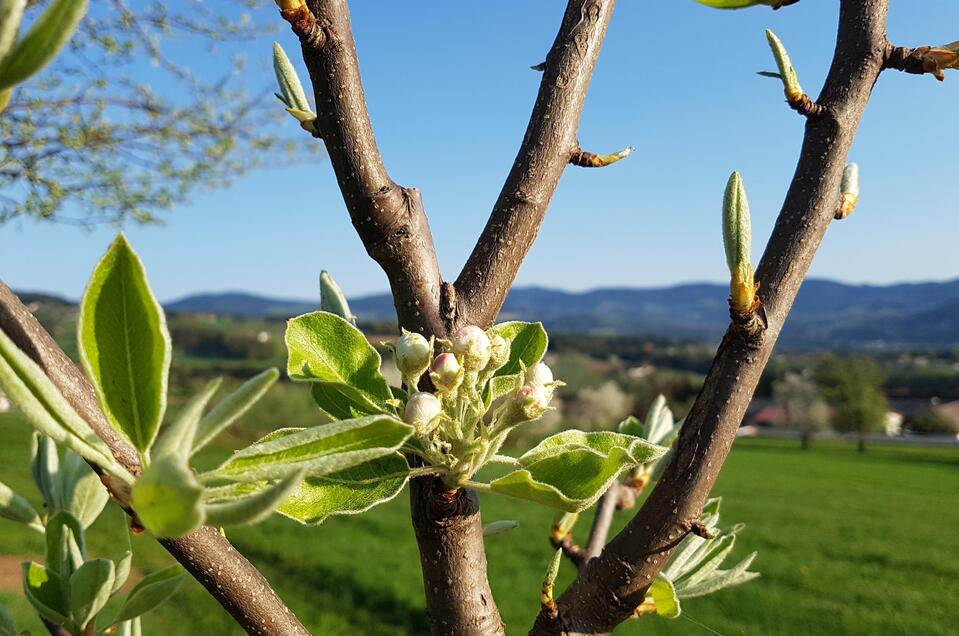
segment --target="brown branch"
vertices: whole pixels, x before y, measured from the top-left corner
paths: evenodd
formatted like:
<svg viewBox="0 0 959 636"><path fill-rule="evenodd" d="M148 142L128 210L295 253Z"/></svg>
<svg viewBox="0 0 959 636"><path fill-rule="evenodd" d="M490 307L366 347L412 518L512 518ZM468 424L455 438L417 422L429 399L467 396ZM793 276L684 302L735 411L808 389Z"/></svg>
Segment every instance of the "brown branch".
<svg viewBox="0 0 959 636"><path fill-rule="evenodd" d="M886 34L887 0L842 0L835 56L819 102L829 115L808 120L801 154L793 180L757 273L767 326L760 341L741 337L732 326L721 344L701 392L686 419L673 458L655 489L632 521L581 574L559 599L559 619L538 618L532 634L606 634L628 617L644 600L646 589L667 562L676 540L690 530L689 520L697 519L735 438L739 426L804 277L837 208L841 178L851 144L875 82L891 50Z"/></svg>
<svg viewBox="0 0 959 636"><path fill-rule="evenodd" d="M400 187L393 182L386 171L375 140L365 100L346 0L311 0L309 17L300 16L292 25L301 37L304 59L311 76L317 107L316 128L324 141L351 219L368 253L379 263L388 276L400 326L427 335L446 336L455 322L456 298L454 287L441 280L430 230L418 190ZM476 495L462 491L447 493L433 477L412 479L410 489L412 521L419 546L428 611L433 633L482 634L501 634L505 632L488 583L481 519ZM322 28L323 38L316 37L309 18Z"/></svg>
<svg viewBox="0 0 959 636"><path fill-rule="evenodd" d="M455 284L459 303L457 308L460 322L489 326L497 316L522 262L536 237L555 189L564 170L578 146L577 139L578 126L587 90L616 0L569 0L560 30L547 57L538 95L523 142L485 228Z"/></svg>
<svg viewBox="0 0 959 636"><path fill-rule="evenodd" d="M248 561L215 528L204 527L180 539L161 539L160 543L234 618L250 634L293 636L308 636L308 632L276 594L261 573ZM142 470L136 452L108 423L99 406L94 390L77 366L72 362L11 290L0 280L0 328L40 366L77 412L107 445L118 462L135 476Z"/></svg>
<svg viewBox="0 0 959 636"><path fill-rule="evenodd" d="M550 543L554 549L562 549L565 557L580 571L586 564L585 552L583 548L576 544L571 533L568 533L561 538L557 538L554 534L550 536Z"/></svg>
<svg viewBox="0 0 959 636"><path fill-rule="evenodd" d="M592 559L599 556L605 547L619 500L619 494L620 484L614 483L601 497L598 501L585 552L585 558L586 564Z"/></svg>
<svg viewBox="0 0 959 636"><path fill-rule="evenodd" d="M315 95L317 116L315 124L326 146L340 189L354 225L369 255L379 263L388 276L399 320L405 328L428 334L445 335L446 327L440 319L441 278L428 222L418 190L399 186L388 176L375 140L366 104L346 0L311 0L309 16L322 28L323 37L306 38L301 42L304 59L310 74Z"/></svg>

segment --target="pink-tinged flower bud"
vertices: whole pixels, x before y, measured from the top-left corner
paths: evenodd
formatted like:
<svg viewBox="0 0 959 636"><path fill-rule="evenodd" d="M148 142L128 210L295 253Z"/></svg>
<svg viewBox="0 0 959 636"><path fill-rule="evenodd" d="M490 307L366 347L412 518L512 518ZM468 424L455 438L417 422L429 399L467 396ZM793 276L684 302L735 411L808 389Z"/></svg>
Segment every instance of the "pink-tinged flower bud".
<svg viewBox="0 0 959 636"><path fill-rule="evenodd" d="M491 353L490 360L485 370L486 372L490 373L494 372L502 367L509 361L510 349L510 343L498 334L494 334L490 339L491 343L490 349Z"/></svg>
<svg viewBox="0 0 959 636"><path fill-rule="evenodd" d="M404 330L402 335L397 339L395 350L397 367L404 376L418 378L429 366L432 353L432 348L428 340L420 334Z"/></svg>
<svg viewBox="0 0 959 636"><path fill-rule="evenodd" d="M424 392L417 392L410 396L406 407L404 420L415 427L417 433L422 435L428 433L432 428L432 424L442 411L442 406L440 402L432 393Z"/></svg>
<svg viewBox="0 0 959 636"><path fill-rule="evenodd" d="M463 357L466 366L478 371L484 369L490 359L491 353L491 343L487 334L477 326L469 325L462 328L455 332L451 340L454 353Z"/></svg>
<svg viewBox="0 0 959 636"><path fill-rule="evenodd" d="M533 384L538 384L544 387L554 381L554 377L550 368L545 363L539 362L527 371L527 381Z"/></svg>
<svg viewBox="0 0 959 636"><path fill-rule="evenodd" d="M453 391L459 385L462 380L463 375L462 368L455 355L451 353L443 353L436 357L431 366L431 378L435 386L442 391Z"/></svg>

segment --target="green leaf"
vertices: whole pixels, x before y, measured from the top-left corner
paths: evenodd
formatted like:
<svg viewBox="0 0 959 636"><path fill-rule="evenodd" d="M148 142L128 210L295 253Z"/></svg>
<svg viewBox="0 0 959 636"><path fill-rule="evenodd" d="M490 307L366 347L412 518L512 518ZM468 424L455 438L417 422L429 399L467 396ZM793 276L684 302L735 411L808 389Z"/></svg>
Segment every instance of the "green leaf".
<svg viewBox="0 0 959 636"><path fill-rule="evenodd" d="M24 562L22 566L23 572L23 584L24 594L40 615L40 616L57 625L66 625L69 621L68 616L69 610L62 583L56 574L43 566L34 562Z"/></svg>
<svg viewBox="0 0 959 636"><path fill-rule="evenodd" d="M301 471L310 477L325 475L391 454L399 449L413 431L412 427L391 416L379 415L332 423L298 431L279 437L276 432L272 436L236 453L209 476L230 481L254 481L280 479Z"/></svg>
<svg viewBox="0 0 959 636"><path fill-rule="evenodd" d="M344 293L339 286L328 272L324 270L320 275L321 309L322 311L334 314L344 319L353 324L356 324L356 318L351 311Z"/></svg>
<svg viewBox="0 0 959 636"><path fill-rule="evenodd" d="M17 632L13 619L6 608L0 603L0 636L18 636L19 632Z"/></svg>
<svg viewBox="0 0 959 636"><path fill-rule="evenodd" d="M3 61L15 42L26 5L26 0L0 0L0 68L2 68Z"/></svg>
<svg viewBox="0 0 959 636"><path fill-rule="evenodd" d="M754 579L760 575L755 572L749 572L748 568L758 553L753 552L744 560L729 570L715 570L707 577L695 583L689 583L678 591L680 598L688 598L710 594L725 588L744 583Z"/></svg>
<svg viewBox="0 0 959 636"><path fill-rule="evenodd" d="M98 559L85 562L70 576L70 607L73 620L80 630L84 629L87 625L103 608L110 599L114 583L114 563L107 559Z"/></svg>
<svg viewBox="0 0 959 636"><path fill-rule="evenodd" d="M186 572L181 566L175 565L145 576L131 591L113 622L115 624L138 617L156 608L173 595L186 577Z"/></svg>
<svg viewBox="0 0 959 636"><path fill-rule="evenodd" d="M162 427L153 450L157 456L168 455L175 455L186 459L191 456L197 430L206 407L212 397L219 388L221 381L219 377L208 383L203 390L188 401L173 424Z"/></svg>
<svg viewBox="0 0 959 636"><path fill-rule="evenodd" d="M531 501L570 512L579 512L593 504L610 486L624 469L654 460L667 450L636 437L610 432L595 432L589 433L573 430L559 433L546 439L518 459L522 468L489 483L493 492Z"/></svg>
<svg viewBox="0 0 959 636"><path fill-rule="evenodd" d="M139 617L122 622L118 627L117 636L142 636L141 618Z"/></svg>
<svg viewBox="0 0 959 636"><path fill-rule="evenodd" d="M53 0L35 22L23 38L13 45L0 67L0 90L6 89L22 82L50 63L71 37L77 25L87 11L88 0Z"/></svg>
<svg viewBox="0 0 959 636"><path fill-rule="evenodd" d="M31 437L31 470L35 483L43 498L50 510L58 510L60 506L59 454L53 440L34 430Z"/></svg>
<svg viewBox="0 0 959 636"><path fill-rule="evenodd" d="M115 562L115 573L113 586L111 592L113 594L120 590L127 580L131 571L132 561L132 552L128 550L123 554L125 555Z"/></svg>
<svg viewBox="0 0 959 636"><path fill-rule="evenodd" d="M273 367L261 373L247 381L220 402L205 416L201 419L194 438L192 453L197 452L251 408L279 378L279 372Z"/></svg>
<svg viewBox="0 0 959 636"><path fill-rule="evenodd" d="M310 106L295 69L285 52L279 43L273 42L273 68L285 103L290 107L305 111L311 111Z"/></svg>
<svg viewBox="0 0 959 636"><path fill-rule="evenodd" d="M116 475L129 479L129 475L117 464L108 448L76 412L38 365L16 346L4 332L0 329L0 387L39 432Z"/></svg>
<svg viewBox="0 0 959 636"><path fill-rule="evenodd" d="M617 427L618 432L628 435L645 438L645 431L643 423L634 416L630 415L620 423Z"/></svg>
<svg viewBox="0 0 959 636"><path fill-rule="evenodd" d="M402 491L409 477L409 466L401 453L394 453L356 466L320 477L311 477L305 480L279 508L279 513L306 525L318 525L331 516L358 514L391 500Z"/></svg>
<svg viewBox="0 0 959 636"><path fill-rule="evenodd" d="M343 420L366 416L386 413L386 407L374 403L367 394L347 384L324 382L317 382L312 385L311 390L312 397L321 410L335 420Z"/></svg>
<svg viewBox="0 0 959 636"><path fill-rule="evenodd" d="M673 584L666 578L659 574L648 590L646 598L647 602L651 600L654 604L657 615L671 619L679 617L681 613L681 609L680 602Z"/></svg>
<svg viewBox="0 0 959 636"><path fill-rule="evenodd" d="M388 412L387 400L392 399L392 394L380 371L381 357L361 332L343 318L327 312L316 312L289 320L285 337L289 354L288 363L288 374L291 379L339 385L347 385L360 392L383 412Z"/></svg>
<svg viewBox="0 0 959 636"><path fill-rule="evenodd" d="M60 510L49 519L46 526L45 543L45 559L47 568L52 572L64 578L68 578L86 559L87 554L84 530L78 519L68 512Z"/></svg>
<svg viewBox="0 0 959 636"><path fill-rule="evenodd" d="M149 288L142 264L124 236L120 234L97 265L81 302L78 330L79 348L84 367L94 384L104 411L113 426L128 437L132 444L145 456L154 440L165 412L168 376L171 357L171 343L162 309Z"/></svg>
<svg viewBox="0 0 959 636"><path fill-rule="evenodd" d="M529 368L540 362L548 347L548 336L541 322L533 323L515 321L497 324L490 331L502 337L510 344L510 354L507 363L496 372L494 376L505 376L517 374L521 371L522 366Z"/></svg>
<svg viewBox="0 0 959 636"><path fill-rule="evenodd" d="M190 533L203 523L202 509L200 503L202 488L184 458L171 455L165 455L160 457L144 471L134 486L132 492L132 503L139 519L148 530L157 537L177 537Z"/></svg>
<svg viewBox="0 0 959 636"><path fill-rule="evenodd" d="M86 463L80 456L70 451L66 451L60 475L61 479L61 494L62 508L76 517L84 528L88 528L99 516L108 501L109 496L99 477Z"/></svg>
<svg viewBox="0 0 959 636"><path fill-rule="evenodd" d="M29 502L0 481L0 516L9 520L24 524L39 532L44 532L44 527L38 513Z"/></svg>
<svg viewBox="0 0 959 636"><path fill-rule="evenodd" d="M206 503L204 507L206 523L215 526L233 526L253 524L264 520L274 512L290 495L303 479L302 473L296 473L271 485L255 494L227 502L217 503Z"/></svg>

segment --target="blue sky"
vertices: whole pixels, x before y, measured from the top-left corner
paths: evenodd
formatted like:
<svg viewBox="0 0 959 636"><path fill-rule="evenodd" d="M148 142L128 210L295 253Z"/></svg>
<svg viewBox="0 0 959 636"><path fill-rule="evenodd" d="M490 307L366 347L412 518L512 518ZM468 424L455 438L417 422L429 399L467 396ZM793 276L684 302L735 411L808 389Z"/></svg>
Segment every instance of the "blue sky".
<svg viewBox="0 0 959 636"><path fill-rule="evenodd" d="M730 170L743 172L752 210L756 261L771 229L796 163L804 122L783 103L781 84L754 74L774 66L762 30L772 27L788 47L806 92L818 94L833 52L838 1L807 0L784 10L715 11L686 0L620 1L596 70L579 131L584 148L607 153L631 144L638 149L628 160L602 170L567 169L539 238L519 274L518 283L578 290L602 286L657 286L688 281L723 281L726 276L719 223L722 191ZM421 187L445 277L454 279L484 224L521 141L540 78L527 67L543 60L562 16L562 2L386 2L359 0L352 2L354 27L373 124L389 171L399 184ZM229 189L202 194L163 215L163 226L123 228L146 263L153 287L162 301L199 291L243 290L291 298L315 296L319 270L330 269L350 296L386 290L386 277L367 256L352 228L327 160L322 158L304 166L249 174ZM851 155L861 165L863 194L854 217L832 226L811 270L814 276L874 283L959 277L959 189L955 105L959 100L959 72L947 72L946 82L888 71L882 75ZM91 231L24 221L0 226L0 275L13 288L51 291L77 299L95 262L114 236L114 227ZM959 4L953 0L893 1L889 28L892 41L905 45L942 44L959 38ZM270 38L247 45L251 90L270 80ZM296 50L294 38L285 28L275 36L290 51ZM310 199L305 198L296 182L309 183ZM257 19L273 20L273 9L265 8Z"/></svg>

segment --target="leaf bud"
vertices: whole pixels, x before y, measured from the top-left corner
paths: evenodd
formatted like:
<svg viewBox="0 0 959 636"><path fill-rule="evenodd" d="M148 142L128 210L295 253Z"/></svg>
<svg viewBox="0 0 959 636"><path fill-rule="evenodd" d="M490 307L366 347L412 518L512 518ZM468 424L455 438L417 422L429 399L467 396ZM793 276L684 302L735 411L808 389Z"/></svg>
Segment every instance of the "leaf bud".
<svg viewBox="0 0 959 636"><path fill-rule="evenodd" d="M435 358L430 368L431 372L430 376L437 389L444 392L450 392L455 390L459 385L463 378L463 371L462 367L454 354L450 353L443 353Z"/></svg>
<svg viewBox="0 0 959 636"><path fill-rule="evenodd" d="M433 427L433 423L442 411L442 405L433 393L423 392L417 392L410 396L405 411L404 421L414 426L418 435L424 435L429 433Z"/></svg>
<svg viewBox="0 0 959 636"><path fill-rule="evenodd" d="M845 168L841 184L841 203L840 208L835 217L837 219L844 219L851 215L855 209L858 202L860 192L859 171L858 163L850 163Z"/></svg>
<svg viewBox="0 0 959 636"><path fill-rule="evenodd" d="M432 353L432 347L429 341L420 334L408 331L404 329L401 336L397 340L395 347L396 365L404 377L416 380L426 371L429 366Z"/></svg>
<svg viewBox="0 0 959 636"><path fill-rule="evenodd" d="M465 367L478 371L484 369L490 360L491 354L491 344L489 336L481 329L473 324L458 329L451 338L453 353L463 358Z"/></svg>
<svg viewBox="0 0 959 636"><path fill-rule="evenodd" d="M724 197L723 210L723 235L726 258L730 274L730 299L732 310L738 314L748 314L756 310L756 291L758 287L755 283L753 269L751 262L751 223L748 203L742 180L738 172L733 172L728 181Z"/></svg>

